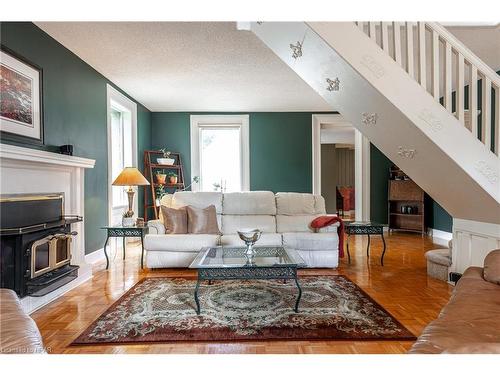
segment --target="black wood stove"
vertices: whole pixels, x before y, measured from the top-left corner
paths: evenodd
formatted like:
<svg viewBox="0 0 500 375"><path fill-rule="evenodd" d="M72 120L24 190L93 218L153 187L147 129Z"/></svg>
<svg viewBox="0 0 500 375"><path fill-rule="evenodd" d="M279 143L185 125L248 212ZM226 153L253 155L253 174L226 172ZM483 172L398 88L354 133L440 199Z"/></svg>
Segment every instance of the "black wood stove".
<svg viewBox="0 0 500 375"><path fill-rule="evenodd" d="M72 238L78 234L71 230L71 224L82 221L82 217L72 215L68 216L64 214L64 193L54 193L52 194L28 194L0 195L0 239L1 243L0 254L0 287L14 290L20 297L29 296L39 297L49 293L78 277L78 266L70 264L72 248Z"/></svg>

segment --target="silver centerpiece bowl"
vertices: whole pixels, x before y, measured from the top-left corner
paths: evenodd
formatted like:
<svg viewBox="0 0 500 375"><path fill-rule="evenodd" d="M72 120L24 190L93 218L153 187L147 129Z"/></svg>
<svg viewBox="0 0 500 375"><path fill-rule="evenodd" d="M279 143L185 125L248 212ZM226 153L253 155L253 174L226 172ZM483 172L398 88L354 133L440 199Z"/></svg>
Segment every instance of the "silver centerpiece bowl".
<svg viewBox="0 0 500 375"><path fill-rule="evenodd" d="M254 252L253 246L259 239L261 236L262 232L258 229L255 229L251 230L245 230L239 231L237 232L241 240L243 240L247 247L245 255L249 257L253 257L255 254L255 250Z"/></svg>

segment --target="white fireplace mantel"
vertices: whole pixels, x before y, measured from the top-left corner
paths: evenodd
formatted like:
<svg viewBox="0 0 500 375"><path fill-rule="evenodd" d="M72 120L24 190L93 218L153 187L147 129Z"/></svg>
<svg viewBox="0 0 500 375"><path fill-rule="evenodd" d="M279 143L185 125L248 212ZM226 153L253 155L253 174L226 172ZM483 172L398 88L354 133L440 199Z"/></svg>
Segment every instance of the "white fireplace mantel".
<svg viewBox="0 0 500 375"><path fill-rule="evenodd" d="M69 214L84 216L84 175L85 169L94 167L96 160L65 155L35 149L5 144L0 144L0 194L30 193L64 193L65 200L64 204L65 212ZM92 269L85 261L84 223L75 223L71 228L79 233L73 241L73 248L71 264L80 266L78 278L58 289L42 297L26 297L21 300L24 310L30 313L43 306L61 295L92 277Z"/></svg>

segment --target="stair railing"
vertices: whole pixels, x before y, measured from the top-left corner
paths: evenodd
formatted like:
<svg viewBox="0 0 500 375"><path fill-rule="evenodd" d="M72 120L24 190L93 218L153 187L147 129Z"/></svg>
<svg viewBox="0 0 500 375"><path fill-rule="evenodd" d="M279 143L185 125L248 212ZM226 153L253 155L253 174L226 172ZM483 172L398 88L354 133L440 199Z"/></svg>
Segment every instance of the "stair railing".
<svg viewBox="0 0 500 375"><path fill-rule="evenodd" d="M499 155L500 141L500 76L480 59L440 24L433 22L365 22L357 21L357 27L378 45L416 81L454 116L491 151Z"/></svg>

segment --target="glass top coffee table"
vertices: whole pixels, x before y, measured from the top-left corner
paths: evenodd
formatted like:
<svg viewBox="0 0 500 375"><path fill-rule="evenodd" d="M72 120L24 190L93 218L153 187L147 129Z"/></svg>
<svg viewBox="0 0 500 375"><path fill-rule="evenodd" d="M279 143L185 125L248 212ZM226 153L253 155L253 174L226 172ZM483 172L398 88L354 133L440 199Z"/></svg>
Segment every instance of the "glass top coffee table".
<svg viewBox="0 0 500 375"><path fill-rule="evenodd" d="M289 248L265 246L259 247L254 247L255 254L252 258L245 255L246 247L206 247L202 249L189 267L198 270L198 278L194 293L194 297L198 315L201 310L198 295L199 286L202 281L223 280L269 279L278 279L283 280L294 279L298 292L294 309L297 313L302 292L297 275L297 268L306 267L305 263L296 250Z"/></svg>

